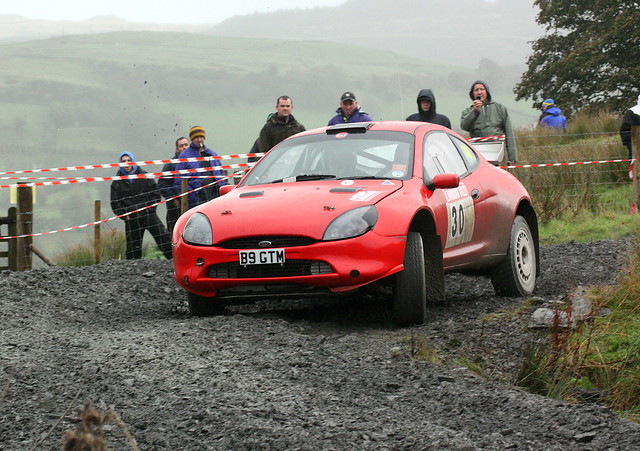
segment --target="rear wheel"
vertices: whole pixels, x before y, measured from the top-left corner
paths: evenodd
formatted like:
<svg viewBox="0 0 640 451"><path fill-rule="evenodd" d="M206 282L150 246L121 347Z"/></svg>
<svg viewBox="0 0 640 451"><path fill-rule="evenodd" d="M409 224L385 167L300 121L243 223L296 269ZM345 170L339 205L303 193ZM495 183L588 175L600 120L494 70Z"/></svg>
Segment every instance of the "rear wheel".
<svg viewBox="0 0 640 451"><path fill-rule="evenodd" d="M512 227L509 247L505 259L491 272L491 278L496 294L503 296L527 296L533 293L535 287L537 266L536 252L535 243L527 221L521 216L516 216Z"/></svg>
<svg viewBox="0 0 640 451"><path fill-rule="evenodd" d="M221 315L225 313L226 304L214 297L206 297L195 294L191 292L187 292L189 310L192 315L197 316L204 317L208 316Z"/></svg>

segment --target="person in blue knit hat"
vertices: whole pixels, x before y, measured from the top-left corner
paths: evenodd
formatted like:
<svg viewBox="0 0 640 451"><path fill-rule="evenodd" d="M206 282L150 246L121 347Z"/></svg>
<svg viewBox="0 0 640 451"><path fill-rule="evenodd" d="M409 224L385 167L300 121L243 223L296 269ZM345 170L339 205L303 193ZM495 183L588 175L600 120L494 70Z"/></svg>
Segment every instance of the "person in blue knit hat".
<svg viewBox="0 0 640 451"><path fill-rule="evenodd" d="M556 106L554 100L549 98L545 100L542 104L542 109L543 111L539 118L539 122L538 123L539 127L546 127L564 130L566 127L566 118L562 114L561 110Z"/></svg>

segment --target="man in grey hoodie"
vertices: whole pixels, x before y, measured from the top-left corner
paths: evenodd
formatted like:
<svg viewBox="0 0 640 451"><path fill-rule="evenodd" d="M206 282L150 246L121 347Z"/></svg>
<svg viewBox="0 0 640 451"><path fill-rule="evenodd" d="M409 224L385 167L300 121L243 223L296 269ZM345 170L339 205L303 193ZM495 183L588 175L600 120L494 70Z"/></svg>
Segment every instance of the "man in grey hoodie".
<svg viewBox="0 0 640 451"><path fill-rule="evenodd" d="M471 86L469 94L473 104L462 112L461 119L461 128L469 133L472 138L505 135L506 142L507 158L510 163L517 162L517 155L514 135L507 108L501 104L492 101L490 92L487 84L481 80L477 80Z"/></svg>
<svg viewBox="0 0 640 451"><path fill-rule="evenodd" d="M418 121L432 123L444 126L444 127L451 128L451 124L449 119L447 116L436 113L436 101L432 89L422 89L419 93L417 98L418 112L411 115L406 118L406 121Z"/></svg>

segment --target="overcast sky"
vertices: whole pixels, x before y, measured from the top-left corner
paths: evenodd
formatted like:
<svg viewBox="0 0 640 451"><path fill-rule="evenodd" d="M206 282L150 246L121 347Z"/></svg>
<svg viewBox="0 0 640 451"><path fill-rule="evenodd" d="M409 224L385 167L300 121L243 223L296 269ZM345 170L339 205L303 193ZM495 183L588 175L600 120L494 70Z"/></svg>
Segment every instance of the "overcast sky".
<svg viewBox="0 0 640 451"><path fill-rule="evenodd" d="M347 0L181 0L165 1L135 0L13 0L9 6L7 0L2 0L3 4L0 8L0 15L9 14L18 14L31 19L62 20L76 21L89 19L98 15L113 15L131 22L146 22L180 24L203 24L217 23L232 16L257 12L271 12L281 9L309 8L320 6L338 6Z"/></svg>

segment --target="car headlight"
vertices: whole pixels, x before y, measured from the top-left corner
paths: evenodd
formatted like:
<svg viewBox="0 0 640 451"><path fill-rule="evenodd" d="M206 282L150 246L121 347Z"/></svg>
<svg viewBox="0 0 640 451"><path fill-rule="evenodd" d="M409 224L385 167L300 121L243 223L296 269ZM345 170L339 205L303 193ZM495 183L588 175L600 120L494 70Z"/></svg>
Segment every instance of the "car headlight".
<svg viewBox="0 0 640 451"><path fill-rule="evenodd" d="M202 245L212 245L212 230L210 222L206 215L199 213L194 213L188 220L183 230L182 235L183 240L189 244Z"/></svg>
<svg viewBox="0 0 640 451"><path fill-rule="evenodd" d="M353 209L343 213L332 221L327 228L323 236L324 241L338 240L360 236L373 228L377 221L378 215L376 207L371 205Z"/></svg>

